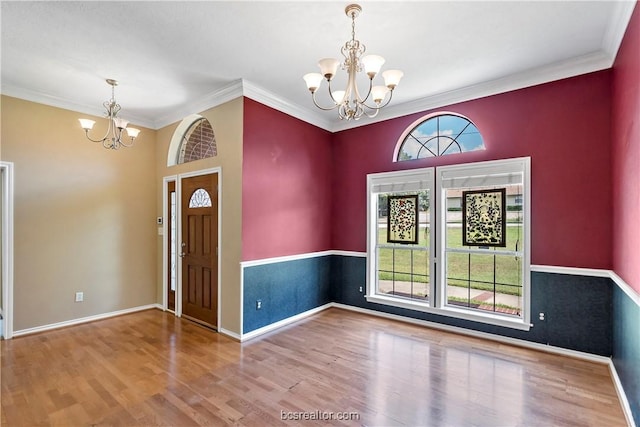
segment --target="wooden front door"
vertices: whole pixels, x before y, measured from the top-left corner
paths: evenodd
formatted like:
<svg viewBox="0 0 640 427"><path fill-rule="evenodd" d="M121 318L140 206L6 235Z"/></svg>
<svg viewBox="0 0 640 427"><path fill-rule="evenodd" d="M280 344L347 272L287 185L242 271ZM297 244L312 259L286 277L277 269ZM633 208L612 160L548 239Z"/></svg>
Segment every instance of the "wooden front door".
<svg viewBox="0 0 640 427"><path fill-rule="evenodd" d="M182 315L193 320L211 327L217 328L218 304L218 259L217 255L218 235L218 199L217 195L218 175L214 173L182 179L181 195L182 229L182 241L179 249L182 262Z"/></svg>

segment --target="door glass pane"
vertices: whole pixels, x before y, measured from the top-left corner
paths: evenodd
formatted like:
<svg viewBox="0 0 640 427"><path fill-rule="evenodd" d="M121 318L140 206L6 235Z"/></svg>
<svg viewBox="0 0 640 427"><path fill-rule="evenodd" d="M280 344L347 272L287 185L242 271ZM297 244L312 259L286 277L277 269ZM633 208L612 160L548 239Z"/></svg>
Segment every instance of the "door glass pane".
<svg viewBox="0 0 640 427"><path fill-rule="evenodd" d="M202 188L198 188L192 193L189 203L189 208L211 207L212 205L211 199L209 194L206 190Z"/></svg>
<svg viewBox="0 0 640 427"><path fill-rule="evenodd" d="M170 259L170 287L171 291L176 291L176 260L177 256L176 251L176 236L177 232L176 227L176 195L175 191L170 193L171 201L170 199L171 206L170 213L171 211L170 226L171 230L170 235L171 236L170 247L171 256Z"/></svg>

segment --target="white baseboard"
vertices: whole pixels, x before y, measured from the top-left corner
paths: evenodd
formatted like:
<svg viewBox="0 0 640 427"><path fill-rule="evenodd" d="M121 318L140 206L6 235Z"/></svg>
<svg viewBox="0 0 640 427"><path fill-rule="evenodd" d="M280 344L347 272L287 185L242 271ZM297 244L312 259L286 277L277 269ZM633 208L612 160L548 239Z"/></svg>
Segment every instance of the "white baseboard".
<svg viewBox="0 0 640 427"><path fill-rule="evenodd" d="M498 335L417 319L387 313L338 303L329 303L241 335L221 328L218 332L240 342L244 342L294 323L330 308L336 308L404 322L453 333L490 340L512 345L608 365L609 369L617 394L629 427L636 427L627 397L611 358L592 354ZM17 337L80 324L136 312L152 309L164 310L161 304L156 303L82 318L15 331L12 337Z"/></svg>
<svg viewBox="0 0 640 427"><path fill-rule="evenodd" d="M516 346L528 348L580 359L603 364L608 364L611 358L592 354L538 343L474 330L418 319L387 313L348 305L337 303L333 303L333 307L375 316L404 322L453 333L495 341Z"/></svg>
<svg viewBox="0 0 640 427"><path fill-rule="evenodd" d="M291 324L327 309L333 307L335 303L329 303L298 314L288 318L279 321L266 326L241 335L240 339L241 343L259 336Z"/></svg>
<svg viewBox="0 0 640 427"><path fill-rule="evenodd" d="M242 336L232 331L230 331L224 328L218 328L218 332L221 334L228 336L228 337L233 339L233 340L241 342L242 340Z"/></svg>
<svg viewBox="0 0 640 427"><path fill-rule="evenodd" d="M94 321L136 312L155 308L163 310L162 305L156 303L117 311L65 321L16 331L13 332L13 337L17 337L51 330L69 326L77 325Z"/></svg>
<svg viewBox="0 0 640 427"><path fill-rule="evenodd" d="M607 357L533 342L489 333L476 331L464 328L437 323L363 308L332 302L255 330L241 336L242 342L273 331L282 327L296 322L302 319L330 308L337 308L418 325L453 333L496 341L516 346L528 348L580 359L603 364L609 364L611 359ZM235 338L237 334L229 332L230 336Z"/></svg>
<svg viewBox="0 0 640 427"><path fill-rule="evenodd" d="M583 360L607 365L609 369L613 383L629 427L636 427L628 400L619 378L614 364L611 358L574 350L503 336L422 320L338 303L327 304L242 335L239 340L243 342L296 322L302 319L330 308L336 308L394 320L467 336L479 338L516 346ZM238 340L236 333L225 333Z"/></svg>
<svg viewBox="0 0 640 427"><path fill-rule="evenodd" d="M244 341L274 330L294 322L302 318L331 307L340 308L411 323L464 335L473 336L519 346L608 365L624 412L630 427L636 427L626 395L616 371L615 366L610 358L548 345L486 333L478 332L464 328L456 327L375 311L337 303L331 303L318 308L264 327L241 336L239 341ZM531 265L531 271L547 273L609 278L620 289L640 308L640 293L630 286L612 270L544 265ZM331 250L330 251L302 254L286 257L259 260L241 263L243 268L253 266L320 256L335 255L366 258L366 252ZM237 334L228 334L237 340Z"/></svg>
<svg viewBox="0 0 640 427"><path fill-rule="evenodd" d="M405 322L458 334L490 340L512 345L584 360L597 363L606 364L609 369L613 383L629 427L636 427L627 397L618 375L614 364L611 358L573 350L508 337L470 330L463 328L436 323L362 308L338 303L332 303L332 307L338 308L384 318Z"/></svg>
<svg viewBox="0 0 640 427"><path fill-rule="evenodd" d="M621 406L629 427L636 427L636 426L628 399L616 370L613 360L609 359L608 367L614 384L615 389L619 399Z"/></svg>

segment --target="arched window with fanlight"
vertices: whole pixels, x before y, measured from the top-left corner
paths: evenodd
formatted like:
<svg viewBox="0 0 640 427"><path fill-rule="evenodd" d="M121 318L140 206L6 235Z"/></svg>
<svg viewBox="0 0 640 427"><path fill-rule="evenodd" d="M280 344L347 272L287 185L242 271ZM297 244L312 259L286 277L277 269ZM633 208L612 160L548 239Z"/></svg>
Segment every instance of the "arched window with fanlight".
<svg viewBox="0 0 640 427"><path fill-rule="evenodd" d="M192 123L184 134L180 150L178 156L178 164L190 162L196 160L217 156L217 150L214 133L210 123L206 118L200 117Z"/></svg>
<svg viewBox="0 0 640 427"><path fill-rule="evenodd" d="M171 166L198 160L217 156L217 146L214 131L210 122L204 117L195 113L183 119L176 129L172 138L168 154L167 165Z"/></svg>
<svg viewBox="0 0 640 427"><path fill-rule="evenodd" d="M456 113L446 112L441 112L424 117L415 122L405 130L398 142L394 154L394 162L441 156L485 149L483 138L475 124L468 118Z"/></svg>

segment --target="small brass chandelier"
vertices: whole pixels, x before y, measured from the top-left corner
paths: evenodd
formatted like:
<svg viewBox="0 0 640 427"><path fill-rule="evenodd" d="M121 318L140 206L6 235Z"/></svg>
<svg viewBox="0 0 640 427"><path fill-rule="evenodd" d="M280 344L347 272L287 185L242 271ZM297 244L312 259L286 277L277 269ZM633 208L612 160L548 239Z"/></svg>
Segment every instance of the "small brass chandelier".
<svg viewBox="0 0 640 427"><path fill-rule="evenodd" d="M341 48L341 52L344 57L344 61L341 65L339 60L334 58L322 58L318 63L322 73L310 73L303 76L316 107L326 111L338 108L340 120L357 120L364 115L371 118L376 116L382 108L389 104L394 90L404 73L399 70L388 70L382 73L384 80L384 85L373 86L373 80L380 70L385 61L383 57L376 55L361 56L365 53L365 45L355 39L355 20L363 9L357 4L350 4L345 9L345 14L352 19L352 38ZM323 79L327 79L329 96L334 105L327 107L320 106L316 99L316 93ZM345 90L332 90L332 80L339 66L349 74ZM365 71L369 79L369 85L365 97L360 94L356 80L357 72Z"/></svg>
<svg viewBox="0 0 640 427"><path fill-rule="evenodd" d="M106 110L105 116L109 121L108 127L104 136L100 139L92 139L89 135L89 131L93 128L95 121L88 119L79 119L81 126L85 131L86 137L93 142L101 142L105 148L116 150L121 147L131 147L140 130L135 128L127 127L128 121L117 116L122 107L115 101L115 88L118 84L118 81L111 79L106 79L106 81L112 88L112 94L111 99L102 103ZM130 142L126 142L122 140L122 130L126 130L127 134L130 138Z"/></svg>

